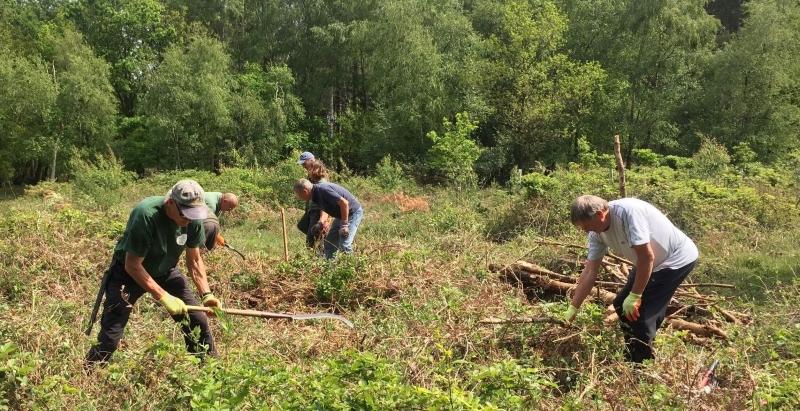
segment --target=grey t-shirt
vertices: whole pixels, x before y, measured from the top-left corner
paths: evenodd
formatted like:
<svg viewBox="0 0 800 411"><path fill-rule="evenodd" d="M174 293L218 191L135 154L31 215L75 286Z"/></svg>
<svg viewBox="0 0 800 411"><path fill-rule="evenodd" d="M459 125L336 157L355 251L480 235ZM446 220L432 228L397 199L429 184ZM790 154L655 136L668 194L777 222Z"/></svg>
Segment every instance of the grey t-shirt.
<svg viewBox="0 0 800 411"><path fill-rule="evenodd" d="M609 215L611 219L609 229L602 233L590 232L588 236L589 247L588 260L595 261L602 259L609 247L617 254L634 262L638 260L633 246L649 243L654 253L654 272L668 268L674 269L682 267L696 260L700 254L692 240L676 227L672 223L662 212L647 202L633 198L626 198L609 202Z"/></svg>

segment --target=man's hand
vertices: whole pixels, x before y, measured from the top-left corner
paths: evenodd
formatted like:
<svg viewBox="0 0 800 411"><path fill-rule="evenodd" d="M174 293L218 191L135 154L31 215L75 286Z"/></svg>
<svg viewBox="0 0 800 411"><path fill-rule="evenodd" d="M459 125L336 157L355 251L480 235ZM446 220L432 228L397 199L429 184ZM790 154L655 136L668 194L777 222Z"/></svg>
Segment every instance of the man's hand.
<svg viewBox="0 0 800 411"><path fill-rule="evenodd" d="M567 310L564 315L564 320L567 324L571 324L577 315L578 309L571 304Z"/></svg>
<svg viewBox="0 0 800 411"><path fill-rule="evenodd" d="M221 308L221 302L213 295L214 294L209 292L202 297L202 302L204 306L214 308L212 307Z"/></svg>
<svg viewBox="0 0 800 411"><path fill-rule="evenodd" d="M222 307L221 302L213 295L214 294L210 292L203 295L202 300L203 305L210 308L215 309L221 309ZM215 317L217 315L213 312L209 312L211 313L207 313L207 316L211 317Z"/></svg>
<svg viewBox="0 0 800 411"><path fill-rule="evenodd" d="M343 238L347 238L348 237L350 232L349 230L349 226L346 222L342 222L339 231L339 236Z"/></svg>
<svg viewBox="0 0 800 411"><path fill-rule="evenodd" d="M224 238L223 237L219 232L216 236L215 241L216 245L222 247L224 247L226 243Z"/></svg>
<svg viewBox="0 0 800 411"><path fill-rule="evenodd" d="M324 226L321 222L317 222L312 226L311 231L312 235L317 238L321 236L324 232Z"/></svg>
<svg viewBox="0 0 800 411"><path fill-rule="evenodd" d="M185 315L189 312L185 304L182 300L171 295L165 292L162 296L158 301L166 308L170 315Z"/></svg>
<svg viewBox="0 0 800 411"><path fill-rule="evenodd" d="M634 321L638 320L639 316L639 308L642 302L641 299L641 295L636 293L630 292L623 302L622 309L623 307L623 313L628 321Z"/></svg>

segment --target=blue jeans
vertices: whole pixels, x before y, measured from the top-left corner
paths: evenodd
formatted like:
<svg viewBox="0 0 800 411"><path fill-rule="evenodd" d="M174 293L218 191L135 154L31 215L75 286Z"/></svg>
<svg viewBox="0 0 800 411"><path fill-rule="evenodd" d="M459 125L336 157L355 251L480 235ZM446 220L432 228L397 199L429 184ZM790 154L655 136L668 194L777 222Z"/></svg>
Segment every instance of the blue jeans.
<svg viewBox="0 0 800 411"><path fill-rule="evenodd" d="M356 235L357 230L363 217L363 207L352 212L349 216L349 234L346 238L342 238L339 234L339 230L341 226L341 220L335 217L331 226L329 232L325 239L324 250L326 259L330 259L334 257L335 253L340 250L347 254L351 254L353 251L352 245Z"/></svg>

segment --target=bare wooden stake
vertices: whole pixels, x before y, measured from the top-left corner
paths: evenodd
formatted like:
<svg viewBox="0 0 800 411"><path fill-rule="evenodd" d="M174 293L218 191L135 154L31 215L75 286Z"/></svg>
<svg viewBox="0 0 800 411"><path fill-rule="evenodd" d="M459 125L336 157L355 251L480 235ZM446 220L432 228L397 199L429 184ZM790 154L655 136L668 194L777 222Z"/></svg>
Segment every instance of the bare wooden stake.
<svg viewBox="0 0 800 411"><path fill-rule="evenodd" d="M289 260L288 243L287 230L286 225L285 212L283 207L281 207L281 215L283 234L284 255L284 259L287 263Z"/></svg>
<svg viewBox="0 0 800 411"><path fill-rule="evenodd" d="M619 175L619 183L620 197L623 198L627 197L626 191L625 168L623 160L621 153L621 148L620 139L619 135L614 135L614 148L617 168Z"/></svg>

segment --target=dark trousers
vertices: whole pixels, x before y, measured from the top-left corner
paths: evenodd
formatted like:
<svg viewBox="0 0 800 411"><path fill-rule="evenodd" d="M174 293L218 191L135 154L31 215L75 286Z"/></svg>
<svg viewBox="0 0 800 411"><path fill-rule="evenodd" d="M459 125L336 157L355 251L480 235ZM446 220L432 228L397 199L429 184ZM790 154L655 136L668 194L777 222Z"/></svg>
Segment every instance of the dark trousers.
<svg viewBox="0 0 800 411"><path fill-rule="evenodd" d="M111 271L105 291L106 294L97 342L89 351L86 358L86 364L90 365L101 362L107 362L117 348L128 320L134 304L146 292L124 271L124 262L114 262L111 267ZM171 317L177 322L181 323L182 331L187 349L190 353L200 355L207 353L211 355L217 355L205 312L192 312L185 316L181 315ZM167 292L182 300L188 305L200 305L194 294L191 290L186 279L177 268L173 268L167 277L154 280Z"/></svg>
<svg viewBox="0 0 800 411"><path fill-rule="evenodd" d="M637 363L653 358L652 342L658 329L665 318L668 305L677 289L695 266L697 260L677 269L665 269L653 272L642 294L639 310L639 318L635 321L630 321L625 318L622 308L623 302L631 291L636 274L635 268L631 270L626 284L615 298L613 304L621 322L620 325L625 338L626 356L628 360Z"/></svg>

